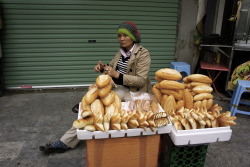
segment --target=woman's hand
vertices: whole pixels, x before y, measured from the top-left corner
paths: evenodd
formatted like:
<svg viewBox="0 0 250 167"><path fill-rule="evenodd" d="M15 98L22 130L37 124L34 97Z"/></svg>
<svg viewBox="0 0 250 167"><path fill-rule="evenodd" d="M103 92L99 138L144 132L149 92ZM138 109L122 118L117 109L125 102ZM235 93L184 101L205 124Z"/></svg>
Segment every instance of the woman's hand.
<svg viewBox="0 0 250 167"><path fill-rule="evenodd" d="M95 66L94 71L97 72L102 72L100 71L101 69L101 68L105 66L101 61L98 61L98 64Z"/></svg>
<svg viewBox="0 0 250 167"><path fill-rule="evenodd" d="M109 66L105 66L104 70L104 74L106 74L110 76L111 77L115 78L119 78L120 73L115 70L111 67Z"/></svg>

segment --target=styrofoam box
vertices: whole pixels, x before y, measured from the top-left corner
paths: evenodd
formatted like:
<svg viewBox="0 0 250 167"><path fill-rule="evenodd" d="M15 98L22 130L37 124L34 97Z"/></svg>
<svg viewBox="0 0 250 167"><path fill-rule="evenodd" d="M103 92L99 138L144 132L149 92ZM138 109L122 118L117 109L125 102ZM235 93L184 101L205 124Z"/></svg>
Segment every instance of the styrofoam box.
<svg viewBox="0 0 250 167"><path fill-rule="evenodd" d="M90 131L77 129L77 138L80 140L100 139L107 138L114 138L125 137L129 137L145 135L152 135L159 134L170 133L172 129L172 124L170 120L168 118L169 122L166 126L165 126L157 128L154 128L154 132L149 128L147 128L145 132L143 128L130 129L126 130L119 130L121 131L115 130L109 130L108 132L96 131L92 132ZM82 111L81 106L81 102L79 105L78 119L81 119L81 113ZM164 111L160 105L158 104L159 106L160 112L164 112ZM123 101L122 103L122 108L125 103Z"/></svg>
<svg viewBox="0 0 250 167"><path fill-rule="evenodd" d="M200 144L211 143L219 141L226 141L230 140L232 133L232 129L231 131L230 126L226 127L210 128L199 129L185 130L176 130L176 129L173 125L173 128L170 134L169 135L175 145L195 145Z"/></svg>

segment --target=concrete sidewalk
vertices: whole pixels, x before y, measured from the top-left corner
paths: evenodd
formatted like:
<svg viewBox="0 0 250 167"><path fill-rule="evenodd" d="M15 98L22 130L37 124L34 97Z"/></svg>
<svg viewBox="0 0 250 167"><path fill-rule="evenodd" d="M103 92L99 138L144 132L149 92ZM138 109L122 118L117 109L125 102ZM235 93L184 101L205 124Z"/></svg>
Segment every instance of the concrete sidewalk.
<svg viewBox="0 0 250 167"><path fill-rule="evenodd" d="M74 120L77 119L77 114L71 113L71 108L80 101L87 89L79 90L69 89L67 90L33 91L31 92L8 92L2 97L0 97L0 119L1 123L0 132L0 167L57 167L82 167L86 166L85 161L85 142L82 142L76 149L60 154L55 153L48 155L38 150L40 145L57 140L71 127ZM224 142L218 142L209 144L208 150L206 158L205 167L246 167L250 166L250 116L242 115L237 115L237 125L231 127L233 134L230 141ZM215 97L215 102L222 106L224 111L228 110L229 101L227 100L222 101Z"/></svg>

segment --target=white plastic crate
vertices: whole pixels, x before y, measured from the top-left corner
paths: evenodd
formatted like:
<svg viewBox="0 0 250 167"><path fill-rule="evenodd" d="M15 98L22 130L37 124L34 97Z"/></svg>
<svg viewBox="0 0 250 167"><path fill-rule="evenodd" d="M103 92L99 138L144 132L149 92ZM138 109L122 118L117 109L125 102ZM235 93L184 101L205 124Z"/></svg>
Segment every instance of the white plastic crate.
<svg viewBox="0 0 250 167"><path fill-rule="evenodd" d="M199 129L185 130L176 130L176 129L173 125L173 128L170 134L169 135L175 145L193 145L202 144L211 143L219 141L226 141L230 140L232 133L232 129L231 131L230 126L226 127L210 128Z"/></svg>
<svg viewBox="0 0 250 167"><path fill-rule="evenodd" d="M115 130L110 130L107 132L98 131L90 132L91 131L77 129L77 138L80 140L100 139L109 138L129 137L138 136L149 135L162 134L166 133L170 133L172 129L172 124L170 120L169 118L169 123L165 126L158 128L154 128L154 132L149 128L145 129L147 130L145 132L144 129L140 128L124 130L119 130L121 131ZM81 119L81 113L82 111L81 106L81 102L79 105L78 119ZM164 112L164 111L160 105L158 103L160 110L160 112ZM122 103L123 106L126 103Z"/></svg>

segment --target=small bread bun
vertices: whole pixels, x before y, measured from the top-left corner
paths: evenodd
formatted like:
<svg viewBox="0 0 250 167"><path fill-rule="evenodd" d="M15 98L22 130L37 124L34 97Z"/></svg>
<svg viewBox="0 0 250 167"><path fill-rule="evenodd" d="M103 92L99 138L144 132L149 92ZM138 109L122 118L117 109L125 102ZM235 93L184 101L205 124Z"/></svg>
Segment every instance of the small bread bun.
<svg viewBox="0 0 250 167"><path fill-rule="evenodd" d="M164 80L160 82L160 87L163 89L180 90L185 88L185 87L183 83L180 83L176 81L166 80Z"/></svg>
<svg viewBox="0 0 250 167"><path fill-rule="evenodd" d="M177 81L181 79L182 77L182 75L177 70L168 68L163 68L165 69L161 69L155 72L155 76L156 76L163 79L168 80L172 80Z"/></svg>
<svg viewBox="0 0 250 167"><path fill-rule="evenodd" d="M210 93L214 90L213 89L211 86L205 85L201 85L194 87L192 90L193 92L198 93Z"/></svg>
<svg viewBox="0 0 250 167"><path fill-rule="evenodd" d="M99 75L96 79L96 84L98 88L103 88L108 85L111 81L112 80L110 76L108 75L107 75L101 74L103 75Z"/></svg>

